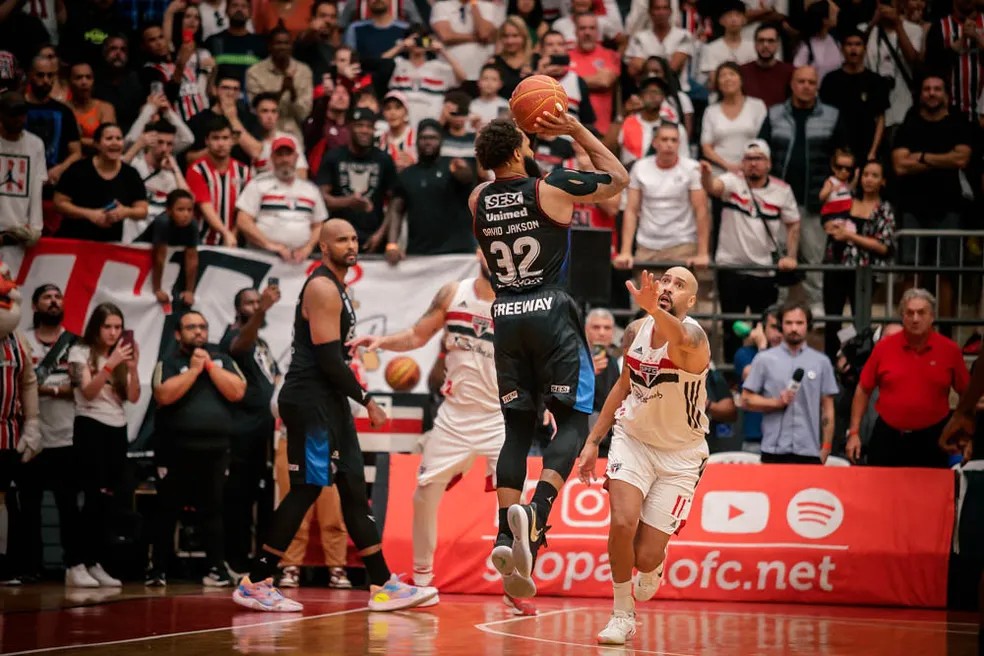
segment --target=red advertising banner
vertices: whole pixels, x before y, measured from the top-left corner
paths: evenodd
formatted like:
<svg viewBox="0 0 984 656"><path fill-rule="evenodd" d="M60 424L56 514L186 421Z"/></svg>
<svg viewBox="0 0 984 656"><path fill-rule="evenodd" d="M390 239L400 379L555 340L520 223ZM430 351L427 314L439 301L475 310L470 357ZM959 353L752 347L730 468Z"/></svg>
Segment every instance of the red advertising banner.
<svg viewBox="0 0 984 656"><path fill-rule="evenodd" d="M667 599L720 600L945 607L947 568L954 520L954 481L950 470L712 464L704 471L686 527L670 541L663 585L657 596ZM549 547L541 552L534 572L541 595L607 597L612 593L606 546L609 517L607 494L598 484L586 486L572 478L556 501L550 520ZM448 593L501 594L500 577L487 560L497 530L496 495L485 492L484 465L479 463L445 495L440 510L434 584ZM419 456L392 455L384 543L388 564L395 571L412 572L412 496ZM529 459L526 497L530 497L542 464L539 459Z"/></svg>

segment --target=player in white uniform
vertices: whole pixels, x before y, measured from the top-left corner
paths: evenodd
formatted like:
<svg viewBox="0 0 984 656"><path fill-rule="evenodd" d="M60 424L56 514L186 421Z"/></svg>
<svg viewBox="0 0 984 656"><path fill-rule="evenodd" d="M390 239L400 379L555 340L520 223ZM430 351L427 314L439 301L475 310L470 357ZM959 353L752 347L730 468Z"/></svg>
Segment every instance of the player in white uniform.
<svg viewBox="0 0 984 656"><path fill-rule="evenodd" d="M679 266L667 270L660 279L644 271L640 289L627 282L630 293L649 316L629 325L623 343L625 365L619 380L611 391L580 455L579 479L588 484L593 479L600 441L614 424L614 428L606 473L611 515L608 549L614 589L614 610L608 625L598 635L599 644L623 644L635 634L634 600L649 601L659 587L666 548L671 536L682 527L689 513L695 490L708 456L705 380L710 360L708 340L698 323L685 315L696 302L698 283L690 271ZM633 598L632 581L633 566L639 571Z"/></svg>
<svg viewBox="0 0 984 656"><path fill-rule="evenodd" d="M449 283L439 290L429 308L413 327L393 335L359 337L349 344L354 347L364 346L371 350L410 351L421 347L442 329L445 375L442 390L445 400L438 410L433 429L424 436L423 452L414 499L413 545L415 585L429 586L433 579L433 564L437 538L437 515L441 498L470 468L478 455L486 458L486 491L495 491L494 476L498 458L505 436L505 428L499 402L494 357L491 305L495 298L484 260L479 254L483 276ZM528 603L506 597L504 601L517 613L527 614L535 612ZM421 605L428 606L438 603L436 598Z"/></svg>

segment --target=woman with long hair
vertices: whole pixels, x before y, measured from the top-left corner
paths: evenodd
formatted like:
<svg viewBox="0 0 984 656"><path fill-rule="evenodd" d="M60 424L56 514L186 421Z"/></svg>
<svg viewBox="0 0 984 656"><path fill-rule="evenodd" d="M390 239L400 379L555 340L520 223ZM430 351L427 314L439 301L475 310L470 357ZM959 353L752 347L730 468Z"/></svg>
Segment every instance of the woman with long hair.
<svg viewBox="0 0 984 656"><path fill-rule="evenodd" d="M544 34L548 31L549 27L543 16L543 8L540 0L509 0L507 11L507 15L519 17L526 25L531 41L531 45L535 47Z"/></svg>
<svg viewBox="0 0 984 656"><path fill-rule="evenodd" d="M715 74L719 96L719 100L708 107L702 119L701 146L703 157L712 164L716 176L726 172L738 173L741 169L741 160L744 146L757 136L769 110L760 99L745 96L743 89L743 79L740 68L735 62L725 62L717 67Z"/></svg>
<svg viewBox="0 0 984 656"><path fill-rule="evenodd" d="M96 153L92 157L77 161L68 168L59 181L54 194L55 209L64 217L55 235L61 237L81 239L93 241L120 241L122 237L122 221L126 219L141 220L147 217L148 205L144 183L135 169L123 161L124 139L122 130L114 123L102 123L93 133L93 143Z"/></svg>
<svg viewBox="0 0 984 656"><path fill-rule="evenodd" d="M91 154L94 150L94 142L93 137L99 126L105 123L116 123L116 113L114 107L105 101L95 99L92 95L94 80L94 74L91 64L84 62L79 62L72 65L69 72L69 87L70 93L69 104L72 109L79 127L81 141L84 151Z"/></svg>
<svg viewBox="0 0 984 656"><path fill-rule="evenodd" d="M209 76L215 65L211 52L203 47L204 39L200 7L185 0L177 0L167 6L162 24L163 33L172 53L178 53L185 41L192 41L195 45L195 53L193 59L197 69L197 81L202 94L207 96ZM188 121L191 116L183 116L183 120Z"/></svg>
<svg viewBox="0 0 984 656"><path fill-rule="evenodd" d="M837 271L828 271L823 273L823 299L825 315L834 316L841 315L847 302L855 311L855 270L890 259L894 251L896 224L892 205L881 197L886 182L884 167L881 162L873 160L867 162L862 168L859 181L860 193L852 200L849 218L825 222L824 228L828 236L823 263L828 264L842 264L844 269ZM841 323L827 320L825 331L825 352L834 359L841 345L837 336Z"/></svg>
<svg viewBox="0 0 984 656"><path fill-rule="evenodd" d="M496 53L489 63L493 65L499 70L503 84L499 94L507 100L522 79L532 74L532 59L533 45L529 30L521 18L517 16L508 16L498 31L496 43Z"/></svg>
<svg viewBox="0 0 984 656"><path fill-rule="evenodd" d="M808 65L816 68L819 84L826 74L839 68L844 61L839 45L829 31L837 24L839 8L832 0L817 0L806 8L801 34L801 42L796 50L792 63L797 67Z"/></svg>
<svg viewBox="0 0 984 656"><path fill-rule="evenodd" d="M82 541L83 560L88 572L101 586L118 587L122 583L107 573L100 563L110 530L111 511L124 506L120 496L128 444L124 402L136 403L140 397L140 385L138 373L139 351L135 342L123 340L124 318L120 309L112 303L102 303L95 308L85 327L80 342L69 350L69 370L74 392L76 414L73 431L73 441L84 500L81 519L86 528Z"/></svg>

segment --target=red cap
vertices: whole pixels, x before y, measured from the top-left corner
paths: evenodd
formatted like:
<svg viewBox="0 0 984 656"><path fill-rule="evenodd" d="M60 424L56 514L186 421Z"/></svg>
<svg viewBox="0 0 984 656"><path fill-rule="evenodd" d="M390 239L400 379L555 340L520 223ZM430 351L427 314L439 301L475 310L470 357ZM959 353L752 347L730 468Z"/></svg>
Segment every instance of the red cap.
<svg viewBox="0 0 984 656"><path fill-rule="evenodd" d="M286 136L280 136L273 140L271 147L271 153L275 153L278 149L285 148L290 150L293 152L297 152L297 146L293 138Z"/></svg>

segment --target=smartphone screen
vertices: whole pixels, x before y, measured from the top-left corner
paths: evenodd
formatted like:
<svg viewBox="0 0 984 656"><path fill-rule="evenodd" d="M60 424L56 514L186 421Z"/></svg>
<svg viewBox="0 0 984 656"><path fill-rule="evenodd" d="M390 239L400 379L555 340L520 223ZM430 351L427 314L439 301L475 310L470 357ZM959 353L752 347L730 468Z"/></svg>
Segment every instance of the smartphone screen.
<svg viewBox="0 0 984 656"><path fill-rule="evenodd" d="M269 277L268 280L268 285L271 286L279 286L279 282L280 282L278 277Z"/></svg>
<svg viewBox="0 0 984 656"><path fill-rule="evenodd" d="M126 329L122 331L120 341L119 340L120 346L129 345L133 346L134 342L134 331L130 329Z"/></svg>

